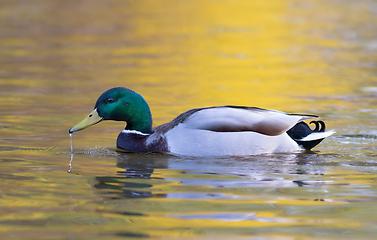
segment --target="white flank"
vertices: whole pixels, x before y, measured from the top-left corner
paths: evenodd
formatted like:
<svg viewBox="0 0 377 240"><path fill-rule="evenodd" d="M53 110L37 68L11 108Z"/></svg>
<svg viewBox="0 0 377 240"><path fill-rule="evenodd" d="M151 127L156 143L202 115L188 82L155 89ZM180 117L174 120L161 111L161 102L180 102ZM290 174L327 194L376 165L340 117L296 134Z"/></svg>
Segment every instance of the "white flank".
<svg viewBox="0 0 377 240"><path fill-rule="evenodd" d="M296 142L285 133L277 136L269 136L250 131L242 132L216 132L197 129L187 128L185 124L180 124L173 129L165 134L169 147L170 153L189 156L234 156L257 155L267 153L276 153L301 151L301 149Z"/></svg>

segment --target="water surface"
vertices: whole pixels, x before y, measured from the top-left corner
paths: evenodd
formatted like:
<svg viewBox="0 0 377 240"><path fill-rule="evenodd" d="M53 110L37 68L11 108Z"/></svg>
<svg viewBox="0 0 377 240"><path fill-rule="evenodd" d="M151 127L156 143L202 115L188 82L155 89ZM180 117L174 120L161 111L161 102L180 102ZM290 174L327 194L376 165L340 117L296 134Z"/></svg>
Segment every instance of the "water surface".
<svg viewBox="0 0 377 240"><path fill-rule="evenodd" d="M6 1L0 2L0 55L0 179L0 237L6 239L160 239L373 239L377 232L376 204L377 200L376 108L377 86L376 74L377 44L377 4L373 1L309 1L154 1L150 0L140 1ZM98 96L104 91L115 86L128 87L142 94L150 105L156 126L191 108L227 104L254 106L295 113L317 114L326 121L328 129L336 129L336 134L319 145L311 152L242 157L194 158L164 154L128 154L115 152L115 140L125 123L104 122L73 135L73 150L71 154L68 129L86 116L92 109ZM71 157L73 157L71 173L67 173Z"/></svg>

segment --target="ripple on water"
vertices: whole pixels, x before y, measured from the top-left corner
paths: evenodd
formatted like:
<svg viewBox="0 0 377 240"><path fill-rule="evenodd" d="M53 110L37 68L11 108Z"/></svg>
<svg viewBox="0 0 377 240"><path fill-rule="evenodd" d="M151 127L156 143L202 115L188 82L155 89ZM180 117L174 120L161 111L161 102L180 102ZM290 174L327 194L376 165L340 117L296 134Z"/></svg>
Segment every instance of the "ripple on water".
<svg viewBox="0 0 377 240"><path fill-rule="evenodd" d="M344 135L339 135L335 136L335 138L342 139L347 139L364 140L376 140L377 138L377 136L372 134L342 134Z"/></svg>
<svg viewBox="0 0 377 240"><path fill-rule="evenodd" d="M46 147L36 148L22 147L6 146L0 146L0 151L43 151L56 149L53 147Z"/></svg>

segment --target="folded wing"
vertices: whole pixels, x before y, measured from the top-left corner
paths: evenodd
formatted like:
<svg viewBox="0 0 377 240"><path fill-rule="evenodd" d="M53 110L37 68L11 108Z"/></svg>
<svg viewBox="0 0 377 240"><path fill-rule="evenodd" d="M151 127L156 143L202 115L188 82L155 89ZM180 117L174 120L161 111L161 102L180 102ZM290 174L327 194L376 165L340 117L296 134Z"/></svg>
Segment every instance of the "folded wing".
<svg viewBox="0 0 377 240"><path fill-rule="evenodd" d="M287 131L300 121L313 118L317 118L317 116L311 115L302 115L288 114L281 112L257 108L247 107L224 106L222 107L202 108L194 112L182 121L181 121L185 126L189 128L206 130L220 132L229 132L252 131L267 135L274 136L279 135Z"/></svg>

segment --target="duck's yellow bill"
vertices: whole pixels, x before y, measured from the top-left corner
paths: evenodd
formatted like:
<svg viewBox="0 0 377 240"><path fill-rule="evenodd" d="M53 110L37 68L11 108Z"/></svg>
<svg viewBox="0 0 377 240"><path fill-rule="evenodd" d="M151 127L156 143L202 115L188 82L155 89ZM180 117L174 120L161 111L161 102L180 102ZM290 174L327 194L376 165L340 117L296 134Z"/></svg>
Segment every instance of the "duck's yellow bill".
<svg viewBox="0 0 377 240"><path fill-rule="evenodd" d="M69 130L69 133L71 133L85 129L103 120L103 118L98 115L97 109L94 109L86 118L74 126Z"/></svg>

